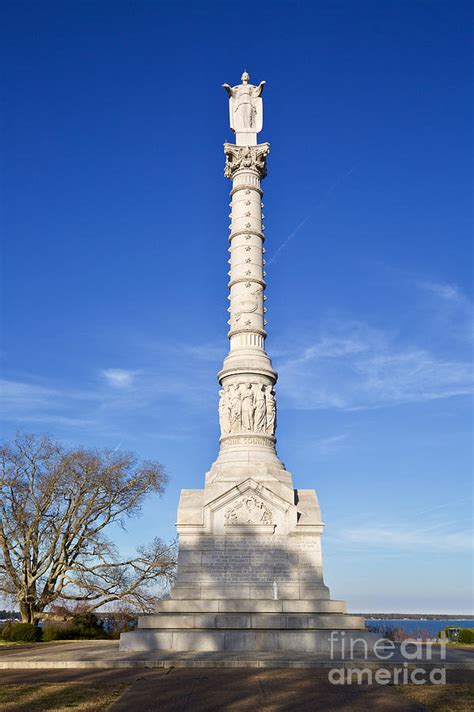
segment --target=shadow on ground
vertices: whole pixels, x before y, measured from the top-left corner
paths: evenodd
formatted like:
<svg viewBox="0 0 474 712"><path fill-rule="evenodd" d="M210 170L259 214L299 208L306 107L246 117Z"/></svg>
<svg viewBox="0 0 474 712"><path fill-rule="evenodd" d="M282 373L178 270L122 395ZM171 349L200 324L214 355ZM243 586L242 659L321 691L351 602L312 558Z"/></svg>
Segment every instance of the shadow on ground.
<svg viewBox="0 0 474 712"><path fill-rule="evenodd" d="M109 708L108 712L226 712L311 712L319 711L356 712L426 712L426 708L402 694L394 687L359 685L333 686L328 681L327 670L315 669L274 669L270 670L240 669L182 669L171 668L155 670L28 670L6 671L0 672L0 684L72 681L94 687L102 683L124 683L128 685L123 695ZM474 673L470 671L447 670L448 683L461 684L474 681Z"/></svg>

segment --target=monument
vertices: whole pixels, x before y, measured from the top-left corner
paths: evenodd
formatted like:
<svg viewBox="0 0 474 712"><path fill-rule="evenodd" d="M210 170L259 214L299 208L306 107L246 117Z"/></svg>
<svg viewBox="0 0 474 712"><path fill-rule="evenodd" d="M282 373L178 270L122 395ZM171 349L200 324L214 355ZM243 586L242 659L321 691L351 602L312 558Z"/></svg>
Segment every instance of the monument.
<svg viewBox="0 0 474 712"><path fill-rule="evenodd" d="M235 143L225 143L225 176L232 182L229 245L229 352L218 375L219 391L220 452L205 478L204 489L182 489L176 522L179 539L178 572L170 599L158 602L155 614L140 617L137 631L121 634L121 650L224 651L328 651L330 631L364 630L363 618L346 614L344 602L331 599L324 581L321 550L322 519L315 490L294 490L292 477L278 457L275 446L277 418L275 390L277 376L266 350L264 230L261 182L267 173L268 143L256 143L263 126L263 81L257 87L249 83L249 75L245 71L238 86L223 85L229 96L230 125L235 134Z"/></svg>

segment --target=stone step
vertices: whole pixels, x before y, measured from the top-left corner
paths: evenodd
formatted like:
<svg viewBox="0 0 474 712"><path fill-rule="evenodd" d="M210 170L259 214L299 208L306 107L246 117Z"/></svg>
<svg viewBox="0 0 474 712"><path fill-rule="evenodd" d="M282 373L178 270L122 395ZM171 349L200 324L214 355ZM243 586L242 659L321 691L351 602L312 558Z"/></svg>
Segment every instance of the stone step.
<svg viewBox="0 0 474 712"><path fill-rule="evenodd" d="M209 599L235 599L274 600L274 589L273 582L264 584L260 583L252 583L242 584L238 583L226 584L211 584L197 581L192 584L186 584L176 583L173 587L171 593L172 599L180 600ZM330 600L329 588L322 583L317 584L308 582L284 583L278 582L278 599L306 600L310 599L319 600Z"/></svg>
<svg viewBox="0 0 474 712"><path fill-rule="evenodd" d="M335 663L334 657L341 658L343 653L348 660L352 644L355 655L367 656L381 636L360 630L349 631L333 630L219 630L215 629L201 630L194 629L164 630L143 629L121 634L120 651L140 651L145 652L163 650L170 651L215 651L282 652L295 651L299 653L307 652L316 655L324 655ZM202 667L206 664L201 662Z"/></svg>
<svg viewBox="0 0 474 712"><path fill-rule="evenodd" d="M138 624L138 629L267 629L271 630L340 629L364 629L365 625L362 617L338 613L326 614L290 613L286 614L260 613L196 613L192 614L180 613L159 613L139 617Z"/></svg>
<svg viewBox="0 0 474 712"><path fill-rule="evenodd" d="M346 605L344 601L334 600L319 600L315 599L305 600L282 599L276 600L234 599L197 599L193 600L177 599L167 599L158 602L155 609L157 613L262 613L346 613Z"/></svg>

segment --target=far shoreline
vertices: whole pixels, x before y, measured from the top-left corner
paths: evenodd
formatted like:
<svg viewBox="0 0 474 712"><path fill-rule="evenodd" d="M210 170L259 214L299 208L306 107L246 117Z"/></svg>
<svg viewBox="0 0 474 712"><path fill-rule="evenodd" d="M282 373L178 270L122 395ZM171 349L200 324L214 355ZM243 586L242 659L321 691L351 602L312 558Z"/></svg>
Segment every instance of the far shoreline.
<svg viewBox="0 0 474 712"><path fill-rule="evenodd" d="M366 619L387 620L416 620L420 619L425 620L474 620L474 614L438 614L416 613L411 614L407 613L362 613L353 613L352 615L360 616Z"/></svg>

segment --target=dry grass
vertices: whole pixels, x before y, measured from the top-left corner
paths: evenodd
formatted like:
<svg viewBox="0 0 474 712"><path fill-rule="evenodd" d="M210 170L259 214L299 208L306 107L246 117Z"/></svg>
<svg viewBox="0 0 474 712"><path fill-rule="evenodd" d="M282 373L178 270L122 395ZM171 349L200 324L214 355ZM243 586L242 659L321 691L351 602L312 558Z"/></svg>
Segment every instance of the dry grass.
<svg viewBox="0 0 474 712"><path fill-rule="evenodd" d="M125 689L128 685L122 684L105 684L95 687L82 683L67 682L65 683L19 684L3 684L0 689L0 709L4 712L68 712L73 709L82 712L105 712Z"/></svg>
<svg viewBox="0 0 474 712"><path fill-rule="evenodd" d="M426 706L432 712L472 712L474 709L474 685L470 684L447 684L445 685L401 685L397 689L404 694L420 704Z"/></svg>

